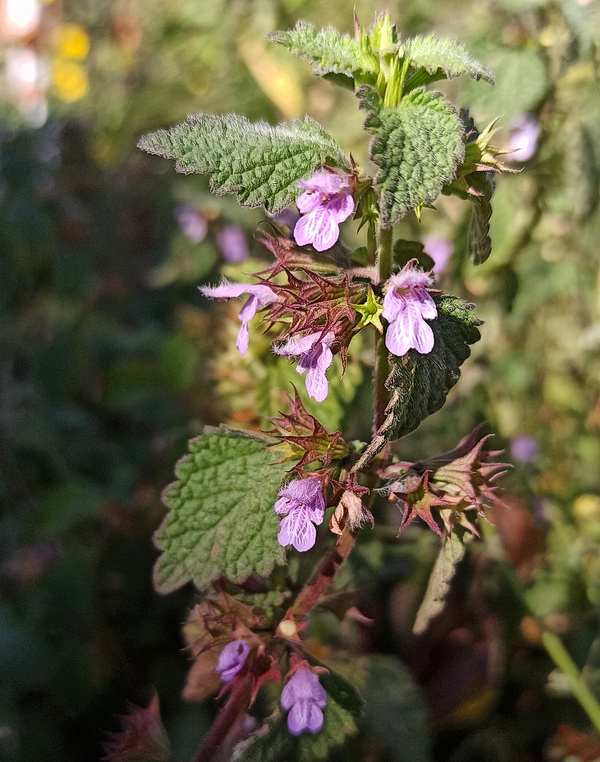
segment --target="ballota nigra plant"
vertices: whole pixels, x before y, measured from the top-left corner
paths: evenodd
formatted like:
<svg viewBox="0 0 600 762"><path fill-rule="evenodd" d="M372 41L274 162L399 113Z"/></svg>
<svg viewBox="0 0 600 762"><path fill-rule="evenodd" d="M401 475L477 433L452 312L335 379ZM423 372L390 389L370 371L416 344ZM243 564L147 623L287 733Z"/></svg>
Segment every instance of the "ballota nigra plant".
<svg viewBox="0 0 600 762"><path fill-rule="evenodd" d="M291 228L275 225L259 239L273 255L272 264L247 283L224 282L200 288L204 296L218 301L244 298L236 347L244 355L258 326L269 327L273 352L293 360L310 397L321 403L328 395L333 357L339 354L344 369L356 335L365 331L375 345L373 436L368 444L347 443L341 431L329 432L293 393L288 408L262 435L223 427L209 430L189 444L189 454L177 465L176 480L165 492L167 515L157 534L156 589L165 594L191 581L203 594L185 626L198 682L206 684L206 696L219 688L223 705L195 760L228 759L240 760L320 759L355 731L363 703L354 685L324 665L307 649L301 633L350 551L360 530L376 523L376 497L384 495L400 509L400 530L418 517L442 538L442 548L478 532L476 522L496 495L494 482L503 470L476 431L462 439L453 451L416 463L400 462L390 446L441 407L480 333L473 306L435 288L434 277L419 265L420 242L393 239L393 223L432 204L440 194L459 196L472 206L467 246L474 263L482 263L490 254L489 225L494 174L504 169L491 142L493 125L479 133L470 118L429 87L436 81L464 75L493 84L493 76L458 43L425 35L403 40L386 13L367 30L356 22L354 38L300 23L291 31L273 33L269 39L310 62L316 75L354 91L370 141L370 158L377 171L372 176L347 155L328 132L311 118L275 126L234 115L192 115L182 124L144 136L138 146L151 154L174 159L179 173L208 173L214 194L234 193L242 206L263 207L274 216L294 203L299 213ZM318 555L316 570L294 581L273 570L305 552ZM339 242L340 228L352 219L366 235L366 246L350 252ZM242 721L260 691L257 728L244 731ZM154 759L172 759L166 743L154 733Z"/></svg>

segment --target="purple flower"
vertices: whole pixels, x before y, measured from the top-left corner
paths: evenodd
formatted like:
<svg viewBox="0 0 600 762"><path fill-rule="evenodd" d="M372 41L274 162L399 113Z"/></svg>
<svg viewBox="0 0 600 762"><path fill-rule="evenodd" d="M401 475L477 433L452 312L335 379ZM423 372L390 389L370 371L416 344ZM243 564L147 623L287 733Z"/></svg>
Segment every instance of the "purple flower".
<svg viewBox="0 0 600 762"><path fill-rule="evenodd" d="M397 356L403 356L412 347L423 355L432 351L434 344L434 334L426 319L434 319L437 315L437 308L431 296L424 288L432 283L431 276L413 265L414 260L406 265L399 273L391 276L388 289L383 301L382 315L389 323L385 338L385 345L391 353Z"/></svg>
<svg viewBox="0 0 600 762"><path fill-rule="evenodd" d="M175 209L175 215L180 228L184 235L193 243L199 243L203 241L207 232L207 224L206 220L199 211L189 204L180 204Z"/></svg>
<svg viewBox="0 0 600 762"><path fill-rule="evenodd" d="M536 440L527 435L517 435L511 439L511 453L514 460L522 462L531 462L536 458L538 451L538 446Z"/></svg>
<svg viewBox="0 0 600 762"><path fill-rule="evenodd" d="M324 719L322 710L326 704L326 693L317 676L307 668L299 668L284 687L281 696L281 705L284 710L289 710L289 714L287 719L288 729L293 735L298 735L305 730L315 733L322 728Z"/></svg>
<svg viewBox="0 0 600 762"><path fill-rule="evenodd" d="M236 640L230 642L224 647L219 656L216 671L220 672L222 682L227 683L231 682L235 676L243 667L251 647L246 640Z"/></svg>
<svg viewBox="0 0 600 762"><path fill-rule="evenodd" d="M236 342L236 346L241 354L245 354L248 348L249 340L248 323L254 316L259 308L277 300L277 296L268 286L260 284L235 284L224 281L220 286L200 287L200 291L208 298L223 299L235 298L246 293L251 295L237 315L242 324L240 328Z"/></svg>
<svg viewBox="0 0 600 762"><path fill-rule="evenodd" d="M425 253L433 259L434 265L432 272L435 274L439 274L443 272L452 253L453 247L450 239L434 234L425 237L423 242Z"/></svg>
<svg viewBox="0 0 600 762"><path fill-rule="evenodd" d="M323 332L315 332L299 338L291 338L279 347L273 348L276 354L291 356L300 356L296 369L299 374L308 371L306 378L306 388L310 397L320 402L326 398L328 393L328 382L326 376L326 372L333 360L333 354L330 348L335 338L334 332L330 331L323 335Z"/></svg>
<svg viewBox="0 0 600 762"><path fill-rule="evenodd" d="M220 228L216 234L216 240L225 260L229 263L237 263L245 260L249 256L249 251L246 239L242 230L238 226L229 224Z"/></svg>
<svg viewBox="0 0 600 762"><path fill-rule="evenodd" d="M280 524L278 535L278 542L283 546L291 545L300 552L306 551L313 547L316 541L316 530L314 524L322 524L324 516L325 503L320 482L317 477L310 477L303 479L297 479L290 482L278 492L279 500L275 502L274 509L276 514L285 517Z"/></svg>
<svg viewBox="0 0 600 762"><path fill-rule="evenodd" d="M510 153L509 157L511 161L520 162L525 162L532 158L537 149L537 144L541 129L539 122L533 115L525 114L513 120L510 126L511 131L508 146Z"/></svg>
<svg viewBox="0 0 600 762"><path fill-rule="evenodd" d="M323 251L331 248L336 242L339 236L339 223L347 219L352 213L354 209L354 201L349 191L350 185L348 176L324 171L319 171L306 181L299 181L298 185L305 190L296 201L299 210L304 216L297 222L294 228L294 238L298 245L312 244L317 251Z"/></svg>

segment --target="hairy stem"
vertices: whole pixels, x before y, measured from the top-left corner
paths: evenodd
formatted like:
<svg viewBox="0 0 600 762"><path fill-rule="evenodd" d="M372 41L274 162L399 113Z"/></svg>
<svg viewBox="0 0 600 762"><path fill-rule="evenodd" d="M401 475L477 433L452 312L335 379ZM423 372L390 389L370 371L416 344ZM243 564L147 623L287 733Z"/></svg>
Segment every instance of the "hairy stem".
<svg viewBox="0 0 600 762"><path fill-rule="evenodd" d="M385 345L383 336L378 336L375 363L374 386L374 409L373 430L377 431L384 421L384 412L389 400L389 393L385 386L385 382L389 375L390 369L387 349ZM393 259L392 248L392 228L379 228L379 236L377 262L378 279L380 283L384 283L391 276Z"/></svg>
<svg viewBox="0 0 600 762"><path fill-rule="evenodd" d="M309 581L300 592L286 614L284 620L300 621L308 615L328 588L354 545L356 538L356 532L346 531L340 538L337 544L331 549ZM374 432L380 427L384 419L384 413L388 400L388 392L384 385L389 373L389 360L383 337L378 336L374 378L375 397L373 423ZM380 283L385 282L391 276L393 259L392 246L392 229L378 228L377 270Z"/></svg>
<svg viewBox="0 0 600 762"><path fill-rule="evenodd" d="M310 580L303 588L286 614L285 619L291 618L295 621L299 621L306 617L326 591L354 545L357 533L350 531L345 531L340 537L338 542L325 557Z"/></svg>
<svg viewBox="0 0 600 762"><path fill-rule="evenodd" d="M235 684L227 702L220 710L214 723L193 757L191 762L210 762L221 748L226 737L236 722L247 710L250 704L252 692L252 682L253 676L249 673Z"/></svg>

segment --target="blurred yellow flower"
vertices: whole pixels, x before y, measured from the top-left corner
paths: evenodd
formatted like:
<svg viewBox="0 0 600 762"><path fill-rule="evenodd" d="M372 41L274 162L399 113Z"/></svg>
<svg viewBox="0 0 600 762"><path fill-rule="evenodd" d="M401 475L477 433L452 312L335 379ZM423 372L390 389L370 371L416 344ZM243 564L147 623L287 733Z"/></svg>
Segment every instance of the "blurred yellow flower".
<svg viewBox="0 0 600 762"><path fill-rule="evenodd" d="M90 40L88 35L84 29L80 25L69 23L60 27L58 41L58 54L60 57L81 60L85 59L88 54L90 46Z"/></svg>
<svg viewBox="0 0 600 762"><path fill-rule="evenodd" d="M54 62L52 69L52 83L55 93L60 100L70 103L79 100L85 96L89 88L89 83L87 74L84 68L75 62L58 59Z"/></svg>
<svg viewBox="0 0 600 762"><path fill-rule="evenodd" d="M595 494L586 493L581 495L576 498L573 504L573 513L580 521L598 521L600 518L600 496Z"/></svg>

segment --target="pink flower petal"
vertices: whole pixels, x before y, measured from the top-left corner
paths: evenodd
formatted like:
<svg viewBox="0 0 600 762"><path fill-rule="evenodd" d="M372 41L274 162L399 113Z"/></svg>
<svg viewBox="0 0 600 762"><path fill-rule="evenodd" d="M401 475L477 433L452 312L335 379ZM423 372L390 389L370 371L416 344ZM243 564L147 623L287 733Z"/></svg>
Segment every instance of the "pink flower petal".
<svg viewBox="0 0 600 762"><path fill-rule="evenodd" d="M309 396L319 402L321 402L325 400L328 394L328 382L325 373L317 367L313 367L308 371L306 378L306 388Z"/></svg>
<svg viewBox="0 0 600 762"><path fill-rule="evenodd" d="M296 202L299 211L304 214L311 212L318 208L322 203L322 194L321 194L314 190L308 190L299 196Z"/></svg>
<svg viewBox="0 0 600 762"><path fill-rule="evenodd" d="M431 352L434 346L434 336L432 328L421 318L415 319L413 330L413 346L420 354L427 354Z"/></svg>
<svg viewBox="0 0 600 762"><path fill-rule="evenodd" d="M386 332L385 339L385 344L390 353L396 356L401 357L407 353L412 346L412 322L410 318L402 316L391 322Z"/></svg>
<svg viewBox="0 0 600 762"><path fill-rule="evenodd" d="M335 220L339 223L344 221L351 215L354 210L354 198L348 193L344 193L335 196L328 202L327 207L328 211L332 214Z"/></svg>
<svg viewBox="0 0 600 762"><path fill-rule="evenodd" d="M323 725L323 711L312 701L305 699L295 704L292 708L288 716L287 722L289 732L294 735L298 735L305 730L315 733L319 731Z"/></svg>
<svg viewBox="0 0 600 762"><path fill-rule="evenodd" d="M321 332L315 332L302 337L293 337L289 339L282 345L273 348L273 350L276 354L294 356L299 356L309 351L317 342L321 335Z"/></svg>
<svg viewBox="0 0 600 762"><path fill-rule="evenodd" d="M415 289L414 295L414 299L418 300L420 307L420 313L423 318L428 319L433 319L437 317L437 308L435 302L429 293L428 293L423 289Z"/></svg>
<svg viewBox="0 0 600 762"><path fill-rule="evenodd" d="M350 185L348 176L337 173L324 171L317 172L307 180L301 180L297 183L300 188L314 191L320 194L325 194L330 195L339 193Z"/></svg>
<svg viewBox="0 0 600 762"><path fill-rule="evenodd" d="M332 247L339 237L339 227L334 216L326 209L319 208L305 215L299 220L294 229L294 239L298 245L312 244L317 251L324 251Z"/></svg>
<svg viewBox="0 0 600 762"><path fill-rule="evenodd" d="M315 526L311 523L303 506L294 509L283 519L280 525L278 535L278 543L283 546L291 545L298 551L303 552L308 550L313 547L316 541L316 531Z"/></svg>
<svg viewBox="0 0 600 762"><path fill-rule="evenodd" d="M248 349L249 343L249 330L247 322L243 322L240 327L236 340L236 347L240 353L240 354L245 355Z"/></svg>
<svg viewBox="0 0 600 762"><path fill-rule="evenodd" d="M277 296L268 286L261 284L254 284L232 283L225 281L218 286L204 286L199 289L206 298L225 299L236 298L246 293L256 297L260 306L270 303L277 300Z"/></svg>

